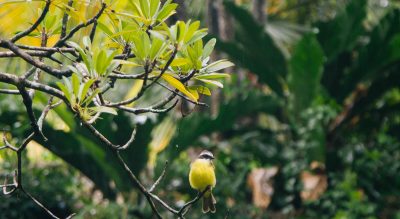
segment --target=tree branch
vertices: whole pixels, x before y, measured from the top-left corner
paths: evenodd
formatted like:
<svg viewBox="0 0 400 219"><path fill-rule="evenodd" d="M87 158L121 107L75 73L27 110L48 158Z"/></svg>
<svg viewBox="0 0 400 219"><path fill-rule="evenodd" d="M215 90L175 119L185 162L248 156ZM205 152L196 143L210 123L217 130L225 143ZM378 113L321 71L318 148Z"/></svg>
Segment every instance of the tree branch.
<svg viewBox="0 0 400 219"><path fill-rule="evenodd" d="M42 13L38 19L31 27L26 30L15 35L10 41L10 42L14 43L20 39L28 35L33 31L36 29L46 16L49 10L50 6L51 0L47 0L46 3L45 7L43 9Z"/></svg>
<svg viewBox="0 0 400 219"><path fill-rule="evenodd" d="M30 64L38 68L39 68L53 76L60 78L63 76L69 77L72 73L72 71L68 69L69 70L61 70L55 69L51 67L40 61L35 60L34 58L24 51L18 48L16 45L9 41L3 40L0 39L0 47L7 48L9 49L20 57Z"/></svg>

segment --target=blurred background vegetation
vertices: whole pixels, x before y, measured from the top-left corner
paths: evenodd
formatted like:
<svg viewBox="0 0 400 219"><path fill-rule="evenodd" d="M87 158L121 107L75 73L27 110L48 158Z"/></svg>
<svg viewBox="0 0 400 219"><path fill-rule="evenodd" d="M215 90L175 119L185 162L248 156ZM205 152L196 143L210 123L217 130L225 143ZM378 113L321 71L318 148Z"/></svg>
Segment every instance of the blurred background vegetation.
<svg viewBox="0 0 400 219"><path fill-rule="evenodd" d="M114 142L124 142L135 124L140 124L134 145L122 153L134 171L138 174L147 186L161 173L167 160L169 164L166 177L156 191L163 199L178 207L197 194L189 186L187 177L191 160L203 149L211 150L216 156L217 185L214 192L218 202L216 214L203 215L198 202L187 217L194 218L400 218L400 3L394 0L226 0L175 0L181 5L174 19L200 19L212 36L218 38L216 58L228 58L238 66L229 70L231 78L220 91L214 91L212 98L203 98L212 107L202 108L182 105L169 114L136 116L120 113L117 117L106 116L95 125ZM84 128L80 126L66 108L60 107L50 114L43 131L50 140L45 143L39 139L30 145L23 164L25 187L45 203L57 216L78 212L76 218L152 218L151 211L144 198L131 186L127 177L100 143ZM23 2L0 7L0 36L7 37L29 25L26 20L33 20L40 2ZM0 95L0 128L10 132L15 139L23 139L30 129L23 106L12 96ZM15 195L10 197L0 196L0 218L47 218L46 214L23 196ZM16 166L14 154L3 150L0 154L0 179L12 173ZM13 71L26 68L17 58L0 61L0 71ZM96 1L85 2L75 1L81 15L91 14ZM122 96L135 92L135 84L123 84ZM116 8L129 11L129 1L113 1ZM34 45L39 43L34 35L25 41ZM38 94L34 100L44 105L47 101ZM173 218L167 212L163 212L165 218ZM147 98L158 94L156 90Z"/></svg>

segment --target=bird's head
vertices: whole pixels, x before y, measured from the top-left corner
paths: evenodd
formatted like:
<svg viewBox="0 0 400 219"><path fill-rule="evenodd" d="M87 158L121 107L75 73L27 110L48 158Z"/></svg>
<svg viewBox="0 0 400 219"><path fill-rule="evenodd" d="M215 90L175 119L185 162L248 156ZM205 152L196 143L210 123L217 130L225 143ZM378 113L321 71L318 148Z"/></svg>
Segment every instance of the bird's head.
<svg viewBox="0 0 400 219"><path fill-rule="evenodd" d="M198 157L200 159L212 160L214 159L214 155L209 151L206 150L202 151Z"/></svg>

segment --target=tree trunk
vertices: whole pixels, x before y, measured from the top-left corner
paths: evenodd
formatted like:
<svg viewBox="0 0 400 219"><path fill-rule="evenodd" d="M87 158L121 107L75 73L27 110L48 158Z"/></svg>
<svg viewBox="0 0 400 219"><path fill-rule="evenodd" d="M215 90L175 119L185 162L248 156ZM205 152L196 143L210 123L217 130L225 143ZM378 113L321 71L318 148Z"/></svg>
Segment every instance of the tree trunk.
<svg viewBox="0 0 400 219"><path fill-rule="evenodd" d="M265 24L266 22L267 17L265 12L267 3L267 0L252 0L252 10L254 18L261 24Z"/></svg>

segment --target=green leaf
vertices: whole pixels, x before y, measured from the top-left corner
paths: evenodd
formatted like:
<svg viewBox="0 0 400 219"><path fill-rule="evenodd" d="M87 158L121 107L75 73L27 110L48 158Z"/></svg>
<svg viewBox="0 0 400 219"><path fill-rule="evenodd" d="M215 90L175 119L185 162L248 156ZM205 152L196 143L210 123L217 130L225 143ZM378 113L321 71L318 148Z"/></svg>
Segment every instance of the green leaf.
<svg viewBox="0 0 400 219"><path fill-rule="evenodd" d="M91 48L92 47L90 38L88 36L84 36L83 39L83 44L86 48L90 50Z"/></svg>
<svg viewBox="0 0 400 219"><path fill-rule="evenodd" d="M149 14L150 16L149 0L139 0L140 2L140 6L141 10L143 13L144 17L149 18L150 18Z"/></svg>
<svg viewBox="0 0 400 219"><path fill-rule="evenodd" d="M67 44L71 46L77 50L78 50L78 52L82 58L82 61L83 59L85 65L86 65L89 72L91 72L92 66L91 68L92 64L91 66L91 61L88 56L85 52L79 45L74 42L68 41Z"/></svg>
<svg viewBox="0 0 400 219"><path fill-rule="evenodd" d="M195 78L200 79L216 79L229 78L230 76L229 74L223 73L210 73L208 74L203 74L196 76L195 77Z"/></svg>
<svg viewBox="0 0 400 219"><path fill-rule="evenodd" d="M61 90L64 94L68 101L71 102L71 95L68 89L64 84L60 82L56 82L57 85Z"/></svg>
<svg viewBox="0 0 400 219"><path fill-rule="evenodd" d="M164 22L165 20L171 16L176 13L175 10L177 8L178 4L172 3L174 4L171 4L171 0L167 0L169 1L165 2L163 6L159 12L157 16L157 20L160 22Z"/></svg>
<svg viewBox="0 0 400 219"><path fill-rule="evenodd" d="M193 65L193 67L197 69L198 68L197 63L197 62L199 59L199 55L195 49L189 46L188 48L187 46L187 51L190 59Z"/></svg>
<svg viewBox="0 0 400 219"><path fill-rule="evenodd" d="M104 32L107 36L111 38L111 37L113 34L113 32L109 29L107 25L103 24L100 20L99 22L98 20L97 27Z"/></svg>
<svg viewBox="0 0 400 219"><path fill-rule="evenodd" d="M189 41L193 36L195 32L196 31L198 30L200 26L200 22L198 21L196 21L191 24L190 24L185 36L184 41L185 43Z"/></svg>
<svg viewBox="0 0 400 219"><path fill-rule="evenodd" d="M223 51L229 55L230 59L235 61L235 63L249 70L258 76L260 82L266 84L278 95L284 97L284 86L282 82L282 78L286 78L287 70L287 63L285 57L281 51L276 45L272 37L265 31L265 27L261 25L257 22L249 11L231 1L225 1L224 4L227 11L231 14L234 19L235 33L235 41L228 42L219 40L215 47Z"/></svg>
<svg viewBox="0 0 400 219"><path fill-rule="evenodd" d="M349 1L348 5L347 5L345 10L339 12L337 16L333 19L325 22L321 22L317 23L317 27L319 31L317 36L323 50L329 60L337 56L340 52L347 51L351 49L358 43L359 37L364 31L364 27L363 22L366 17L366 11L367 1Z"/></svg>
<svg viewBox="0 0 400 219"><path fill-rule="evenodd" d="M95 81L95 79L90 79L83 85L81 85L80 90L78 95L81 101L85 99L86 96L88 91L92 85Z"/></svg>
<svg viewBox="0 0 400 219"><path fill-rule="evenodd" d="M207 30L200 30L202 31L198 31L185 43L190 44L191 44L201 39L207 35L207 32L204 32Z"/></svg>
<svg viewBox="0 0 400 219"><path fill-rule="evenodd" d="M310 106L315 96L319 92L317 91L322 74L324 59L324 54L314 35L310 34L303 37L303 39L296 45L291 59L289 62L289 68L288 83L291 96L290 100L292 111L295 115L299 115L303 110Z"/></svg>
<svg viewBox="0 0 400 219"><path fill-rule="evenodd" d="M203 59L207 58L212 52L214 48L216 43L216 39L214 38L210 40L209 40L204 47L203 51L202 58Z"/></svg>
<svg viewBox="0 0 400 219"><path fill-rule="evenodd" d="M119 64L125 65L133 67L144 66L135 62L124 60L115 60L115 62L117 62Z"/></svg>
<svg viewBox="0 0 400 219"><path fill-rule="evenodd" d="M134 13L132 14L139 16L144 16L144 15L141 9L140 4L137 0L129 0L129 1L133 7L133 9Z"/></svg>
<svg viewBox="0 0 400 219"><path fill-rule="evenodd" d="M158 10L161 4L160 0L150 0L150 17L153 18L155 17L156 13Z"/></svg>
<svg viewBox="0 0 400 219"><path fill-rule="evenodd" d="M70 94L73 94L73 88L70 81L68 80L69 79L63 76L62 78L64 82L64 83L66 86L66 87Z"/></svg>
<svg viewBox="0 0 400 219"><path fill-rule="evenodd" d="M150 33L154 40L154 38L156 38L160 40L165 41L167 40L166 36L161 33L158 31L153 30L149 30Z"/></svg>
<svg viewBox="0 0 400 219"><path fill-rule="evenodd" d="M219 60L215 62L210 64L203 69L204 71L209 72L215 72L220 70L223 69L234 66L235 65L231 62L226 60Z"/></svg>
<svg viewBox="0 0 400 219"><path fill-rule="evenodd" d="M190 60L189 60L186 58L175 58L170 65L172 67L176 67L186 65L191 63Z"/></svg>
<svg viewBox="0 0 400 219"><path fill-rule="evenodd" d="M141 39L140 41L140 38L136 36L133 36L132 38L134 49L134 53L138 58L143 59L146 57L145 54L143 46L143 43Z"/></svg>
<svg viewBox="0 0 400 219"><path fill-rule="evenodd" d="M109 63L107 63L107 59L106 52L103 50L101 50L97 55L97 57L95 61L96 61L96 70L99 75L103 75L104 74L105 68Z"/></svg>
<svg viewBox="0 0 400 219"><path fill-rule="evenodd" d="M176 25L177 25L177 34L176 39L179 43L180 42L183 40L187 30L187 28L186 24L182 21L178 21Z"/></svg>
<svg viewBox="0 0 400 219"><path fill-rule="evenodd" d="M86 106L90 104L95 97L100 91L101 90L97 89L93 91L90 95L90 96L85 99L81 104L82 105L86 105Z"/></svg>
<svg viewBox="0 0 400 219"><path fill-rule="evenodd" d="M150 52L151 44L149 36L145 33L143 33L141 38L142 40L144 52L143 50L144 56L144 58L147 58L148 57Z"/></svg>
<svg viewBox="0 0 400 219"><path fill-rule="evenodd" d="M174 42L178 41L177 40L177 30L178 32L177 28L178 29L177 25L174 25L170 27L169 30L170 39Z"/></svg>
<svg viewBox="0 0 400 219"><path fill-rule="evenodd" d="M80 84L80 80L79 78L76 74L72 74L71 81L72 79L72 85L73 93L77 98L78 96Z"/></svg>
<svg viewBox="0 0 400 219"><path fill-rule="evenodd" d="M89 108L93 110L96 112L107 113L115 115L118 115L117 111L115 109L107 107L101 106L98 106L94 107Z"/></svg>
<svg viewBox="0 0 400 219"><path fill-rule="evenodd" d="M223 88L223 84L221 82L212 80L202 79L196 79L203 82L209 85L214 86L221 88Z"/></svg>
<svg viewBox="0 0 400 219"><path fill-rule="evenodd" d="M157 38L153 38L151 47L149 56L151 61L155 60L163 51L161 51L167 47L163 47L164 44L163 41L162 41Z"/></svg>

